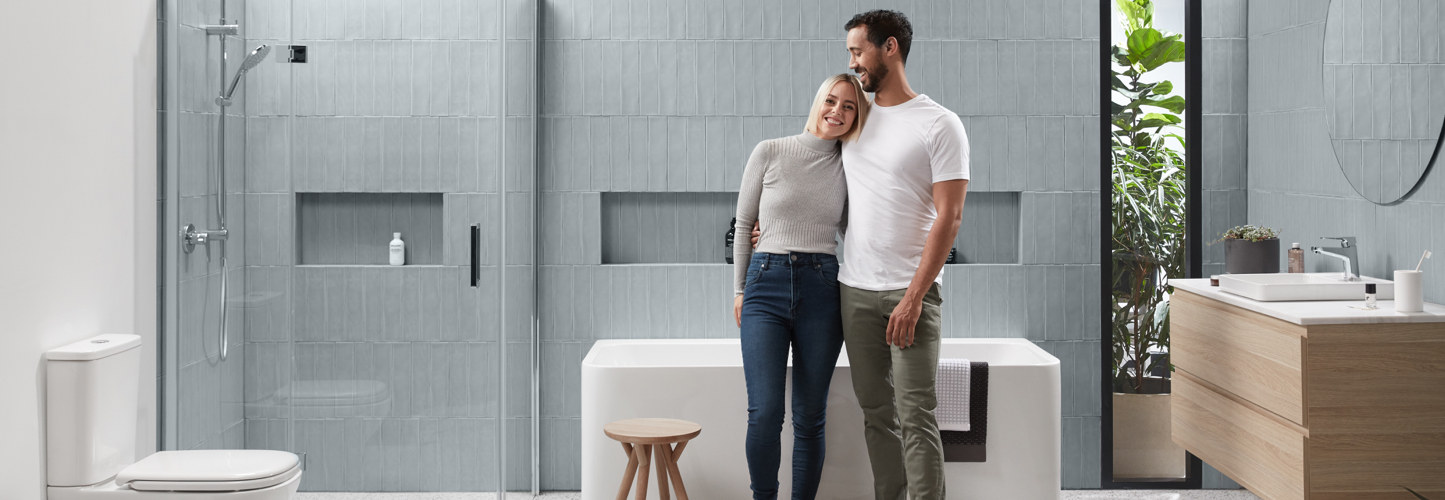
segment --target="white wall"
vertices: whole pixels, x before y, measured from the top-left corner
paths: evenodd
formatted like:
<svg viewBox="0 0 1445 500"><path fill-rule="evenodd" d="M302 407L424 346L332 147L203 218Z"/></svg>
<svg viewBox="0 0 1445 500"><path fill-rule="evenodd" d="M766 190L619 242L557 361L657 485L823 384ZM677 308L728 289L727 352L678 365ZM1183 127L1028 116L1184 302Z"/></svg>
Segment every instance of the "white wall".
<svg viewBox="0 0 1445 500"><path fill-rule="evenodd" d="M0 489L7 500L44 499L44 351L104 332L137 333L145 340L137 449L147 453L155 449L156 139L156 0L69 0L61 1L0 1L0 112L0 280L0 457Z"/></svg>

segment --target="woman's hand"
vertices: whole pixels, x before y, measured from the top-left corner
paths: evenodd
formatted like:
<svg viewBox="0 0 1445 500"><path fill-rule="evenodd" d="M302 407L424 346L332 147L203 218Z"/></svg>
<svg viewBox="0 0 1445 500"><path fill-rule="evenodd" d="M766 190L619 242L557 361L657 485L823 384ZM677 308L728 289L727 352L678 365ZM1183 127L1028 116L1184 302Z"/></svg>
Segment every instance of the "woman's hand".
<svg viewBox="0 0 1445 500"><path fill-rule="evenodd" d="M735 296L734 305L734 309L735 321L740 329L740 315L743 302L743 294L739 294Z"/></svg>

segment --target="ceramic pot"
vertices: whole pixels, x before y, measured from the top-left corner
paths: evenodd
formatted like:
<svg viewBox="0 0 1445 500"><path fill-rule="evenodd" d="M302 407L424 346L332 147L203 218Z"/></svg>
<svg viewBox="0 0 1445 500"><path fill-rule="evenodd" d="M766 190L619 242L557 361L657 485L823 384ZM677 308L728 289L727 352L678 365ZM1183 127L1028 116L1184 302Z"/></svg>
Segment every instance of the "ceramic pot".
<svg viewBox="0 0 1445 500"><path fill-rule="evenodd" d="M1225 239L1226 249L1226 272L1230 274L1246 274L1279 273L1280 243L1278 237L1269 240L1255 241L1236 239Z"/></svg>
<svg viewBox="0 0 1445 500"><path fill-rule="evenodd" d="M1169 394L1127 394L1113 393L1113 476L1117 479L1177 479L1186 477L1185 450L1171 439L1171 411Z"/></svg>

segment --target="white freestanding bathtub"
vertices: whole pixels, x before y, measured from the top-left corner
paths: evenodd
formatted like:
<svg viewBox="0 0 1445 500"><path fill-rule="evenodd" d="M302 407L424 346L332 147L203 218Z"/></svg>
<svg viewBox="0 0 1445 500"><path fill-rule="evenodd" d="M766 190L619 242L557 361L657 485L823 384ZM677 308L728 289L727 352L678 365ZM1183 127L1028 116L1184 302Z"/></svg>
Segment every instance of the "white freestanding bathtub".
<svg viewBox="0 0 1445 500"><path fill-rule="evenodd" d="M655 417L685 419L702 425L702 433L687 446L678 463L690 498L703 500L752 498L744 450L747 415L747 403L739 340L598 340L582 363L582 499L587 500L614 500L627 461L620 444L605 436L601 428L610 421L632 418ZM1061 402L1059 360L1025 339L944 339L940 356L944 358L962 358L990 363L986 463L945 463L947 499L1058 500L1060 489L1061 445ZM863 435L862 412L856 404L846 350L839 358L831 386L826 428L827 455L818 499L839 500L872 498L872 476ZM779 498L791 498L791 413L783 424ZM658 498L654 478L649 477L649 498Z"/></svg>

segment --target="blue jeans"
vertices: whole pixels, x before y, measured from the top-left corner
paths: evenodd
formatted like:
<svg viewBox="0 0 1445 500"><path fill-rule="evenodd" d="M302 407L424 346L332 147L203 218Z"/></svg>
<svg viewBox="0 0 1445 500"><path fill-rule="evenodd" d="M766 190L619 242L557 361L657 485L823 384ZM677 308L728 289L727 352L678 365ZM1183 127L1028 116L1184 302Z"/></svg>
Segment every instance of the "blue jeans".
<svg viewBox="0 0 1445 500"><path fill-rule="evenodd" d="M749 262L741 314L741 344L748 397L748 427L745 446L754 499L777 499L780 458L780 435L785 409L785 388L790 346L792 350L793 387L792 402L794 442L792 499L813 499L817 493L825 456L824 432L828 391L843 341L836 256L826 254L791 253L787 255L755 253Z"/></svg>

